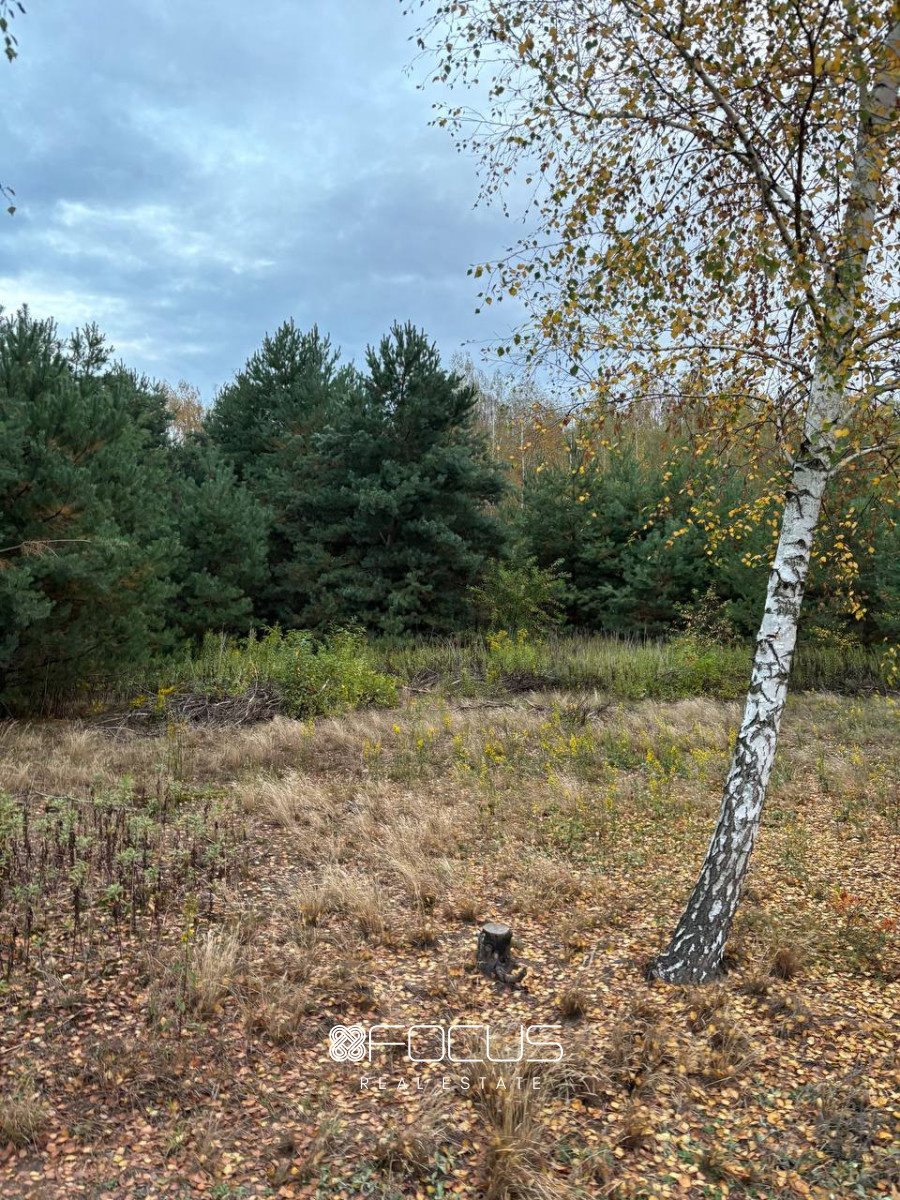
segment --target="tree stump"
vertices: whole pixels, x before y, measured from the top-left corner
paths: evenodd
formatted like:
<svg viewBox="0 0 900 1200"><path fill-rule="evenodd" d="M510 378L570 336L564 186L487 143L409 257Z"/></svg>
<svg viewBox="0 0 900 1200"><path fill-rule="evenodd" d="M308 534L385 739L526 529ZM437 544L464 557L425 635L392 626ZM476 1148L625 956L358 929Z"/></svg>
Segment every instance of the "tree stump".
<svg viewBox="0 0 900 1200"><path fill-rule="evenodd" d="M505 924L489 921L484 924L478 934L477 951L477 966L483 973L511 987L520 984L526 973L527 968L523 965L517 965L510 954L512 938L512 929Z"/></svg>

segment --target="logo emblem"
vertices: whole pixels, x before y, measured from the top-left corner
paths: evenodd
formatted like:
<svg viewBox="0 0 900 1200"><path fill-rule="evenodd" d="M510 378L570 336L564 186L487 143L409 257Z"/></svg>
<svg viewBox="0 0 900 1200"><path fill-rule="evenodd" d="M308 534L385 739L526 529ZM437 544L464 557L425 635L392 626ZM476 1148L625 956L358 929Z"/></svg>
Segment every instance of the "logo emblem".
<svg viewBox="0 0 900 1200"><path fill-rule="evenodd" d="M360 1062L365 1056L366 1050L367 1034L365 1028L361 1025L344 1026L338 1025L331 1028L329 1035L329 1054L334 1061L341 1062Z"/></svg>

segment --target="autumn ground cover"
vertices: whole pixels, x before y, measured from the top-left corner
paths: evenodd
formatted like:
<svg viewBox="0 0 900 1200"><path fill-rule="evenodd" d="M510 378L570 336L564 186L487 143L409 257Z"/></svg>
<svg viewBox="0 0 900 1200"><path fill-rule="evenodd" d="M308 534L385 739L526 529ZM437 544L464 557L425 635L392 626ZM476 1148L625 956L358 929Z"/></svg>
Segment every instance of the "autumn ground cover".
<svg viewBox="0 0 900 1200"><path fill-rule="evenodd" d="M491 1200L546 1197L900 1196L900 962L897 927L900 910L900 719L893 699L804 694L791 701L759 846L720 984L696 990L644 983L642 965L664 942L692 883L718 808L720 785L738 717L736 704L706 699L622 702L580 693L528 693L496 701L410 694L398 708L308 722L284 719L219 729L170 724L161 734L66 721L0 726L0 1197L236 1197L486 1196ZM556 1064L410 1064L401 1051L375 1050L372 1063L336 1062L328 1054L331 1027L489 1024L513 1055L519 1025L554 1024L565 1056ZM490 917L514 926L514 953L529 969L521 989L506 988L473 970L477 926ZM471 1058L484 1057L477 1030L468 1031Z"/></svg>

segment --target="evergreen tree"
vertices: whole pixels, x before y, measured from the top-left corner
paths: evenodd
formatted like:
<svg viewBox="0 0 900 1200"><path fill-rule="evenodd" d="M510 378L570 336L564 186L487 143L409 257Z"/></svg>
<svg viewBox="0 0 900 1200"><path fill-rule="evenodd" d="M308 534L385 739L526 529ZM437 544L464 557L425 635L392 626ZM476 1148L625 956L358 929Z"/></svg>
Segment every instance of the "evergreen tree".
<svg viewBox="0 0 900 1200"><path fill-rule="evenodd" d="M487 559L497 554L504 538L500 524L488 507L502 495L502 480L473 424L476 390L442 368L437 350L421 331L398 324L367 356L368 373L361 389L348 389L327 428L313 438L314 450L291 477L286 471L279 477L293 489L281 498L281 511L296 534L291 562L295 595L306 600L295 616L298 624L318 626L335 622L357 621L391 634L420 629L451 630L464 627L472 618L470 589Z"/></svg>
<svg viewBox="0 0 900 1200"><path fill-rule="evenodd" d="M881 523L874 535L873 555L862 555L861 591L867 607L866 626L870 637L896 645L900 642L900 525L894 519Z"/></svg>
<svg viewBox="0 0 900 1200"><path fill-rule="evenodd" d="M206 421L206 434L235 472L236 477L271 514L265 572L252 592L255 612L263 621L294 627L306 597L297 595L295 548L303 533L296 526L296 495L310 467L314 434L322 429L345 397L359 386L355 370L339 364L339 354L316 328L302 334L290 319L264 341L232 383L221 390Z"/></svg>
<svg viewBox="0 0 900 1200"><path fill-rule="evenodd" d="M253 621L253 597L265 586L269 515L248 489L240 485L229 463L216 447L196 437L171 447L173 517L179 538L179 551L172 572L177 589L169 603L169 622L173 629L186 636L200 639L207 630L224 630L230 633L246 633Z"/></svg>
<svg viewBox="0 0 900 1200"><path fill-rule="evenodd" d="M687 504L678 494L682 479L672 474L665 480L662 463L630 446L600 460L572 444L567 466L557 465L528 477L520 511L514 518L525 553L533 554L543 568L557 563L565 578L565 602L568 621L580 627L627 634L662 635L677 623L678 606L709 585L711 572L698 530L672 541L671 535L681 524ZM664 502L667 496L680 502L669 508Z"/></svg>
<svg viewBox="0 0 900 1200"><path fill-rule="evenodd" d="M8 706L37 701L50 702L96 672L104 673L148 654L162 641L162 608L172 588L167 578L175 541L166 502L167 475L163 447L154 446L151 433L134 419L136 398L132 381L124 372L107 372L107 351L96 329L86 329L63 347L52 322L33 320L26 311L0 319L0 700Z"/></svg>
<svg viewBox="0 0 900 1200"><path fill-rule="evenodd" d="M315 326L307 333L301 333L291 319L283 323L273 335L266 335L260 349L254 353L232 383L220 391L206 421L206 431L233 466L238 478L251 482L259 490L265 492L276 457L283 457L287 446L300 438L307 438L321 426L351 369L339 367L339 353Z"/></svg>

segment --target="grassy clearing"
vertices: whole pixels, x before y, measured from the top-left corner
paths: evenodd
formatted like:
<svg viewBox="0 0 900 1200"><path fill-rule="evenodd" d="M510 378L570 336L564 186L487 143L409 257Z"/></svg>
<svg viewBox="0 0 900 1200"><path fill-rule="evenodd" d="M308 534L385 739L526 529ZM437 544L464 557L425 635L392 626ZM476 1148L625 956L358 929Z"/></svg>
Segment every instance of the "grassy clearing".
<svg viewBox="0 0 900 1200"><path fill-rule="evenodd" d="M793 699L756 859L728 952L731 972L714 988L677 990L643 983L641 965L662 943L692 882L714 818L738 705L709 699L615 703L605 694L547 691L502 700L413 694L402 708L353 712L313 722L285 719L227 729L170 724L163 737L70 722L2 726L0 738L3 838L0 854L0 1195L8 1197L348 1197L486 1196L501 1200L578 1197L893 1196L900 1187L897 1104L900 880L896 870L900 720L891 699L805 695ZM412 1066L398 1050L377 1052L362 1091L363 1067L328 1057L329 1028L355 1024L490 1023L502 1046L513 1045L519 1024L558 1024L563 1061L540 1067L490 1063L473 1039L474 1067ZM528 970L525 990L509 991L472 971L478 921L508 919Z"/></svg>

